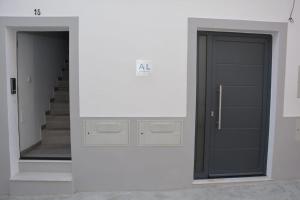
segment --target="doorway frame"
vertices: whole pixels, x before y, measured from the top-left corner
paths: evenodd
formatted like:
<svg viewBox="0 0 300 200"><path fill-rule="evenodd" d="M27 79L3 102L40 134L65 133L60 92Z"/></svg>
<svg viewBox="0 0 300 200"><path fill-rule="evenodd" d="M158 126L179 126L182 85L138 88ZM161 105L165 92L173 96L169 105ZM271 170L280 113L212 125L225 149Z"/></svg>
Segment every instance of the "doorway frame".
<svg viewBox="0 0 300 200"><path fill-rule="evenodd" d="M196 94L197 72L196 74L197 66L197 39L198 31L228 32L256 34L271 34L273 39L272 42L271 89L270 108L269 131L267 155L267 165L266 176L233 178L213 179L194 179L193 184L224 182L236 182L264 180L268 180L272 179L272 166L273 158L274 140L276 132L276 121L279 120L279 114L277 114L279 108L283 107L283 102L278 98L277 94L283 94L282 85L284 85L286 56L287 30L288 24L284 22L268 22L256 21L220 19L188 18L188 48L187 65L188 63L187 72L187 111L186 126L189 126L193 131L193 150L194 163L193 166L193 176L194 178L195 160L195 143L196 111Z"/></svg>
<svg viewBox="0 0 300 200"><path fill-rule="evenodd" d="M17 58L16 43L17 39L16 35L18 31L69 31L69 75L70 115L70 125L71 143L72 145L72 134L76 128L76 122L73 122L79 114L79 61L78 57L79 43L79 17L0 17L0 66L4 73L0 75L0 80L4 87L4 91L0 91L5 100L4 99L6 106L4 115L6 119L8 119L3 128L7 130L9 141L10 178L14 177L19 171L20 152L19 145L18 122L18 112L17 95L11 95L10 92L10 82L9 84L10 77L17 77ZM74 149L71 144L71 156Z"/></svg>

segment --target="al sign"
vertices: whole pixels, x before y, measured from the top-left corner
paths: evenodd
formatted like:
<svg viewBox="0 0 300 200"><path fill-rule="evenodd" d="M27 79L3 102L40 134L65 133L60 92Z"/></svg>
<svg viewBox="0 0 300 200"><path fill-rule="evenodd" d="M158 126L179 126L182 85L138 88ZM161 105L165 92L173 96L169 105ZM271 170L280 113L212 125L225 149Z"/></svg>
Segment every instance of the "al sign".
<svg viewBox="0 0 300 200"><path fill-rule="evenodd" d="M151 74L152 68L152 61L150 60L136 60L136 76L149 76Z"/></svg>

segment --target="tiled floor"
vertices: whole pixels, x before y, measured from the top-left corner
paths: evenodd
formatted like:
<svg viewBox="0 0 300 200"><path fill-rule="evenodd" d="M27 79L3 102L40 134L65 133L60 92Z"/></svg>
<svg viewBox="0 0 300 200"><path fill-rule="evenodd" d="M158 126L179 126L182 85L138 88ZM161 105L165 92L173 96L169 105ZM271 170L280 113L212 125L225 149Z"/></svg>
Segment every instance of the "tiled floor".
<svg viewBox="0 0 300 200"><path fill-rule="evenodd" d="M40 145L35 147L35 148L30 151L23 154L22 155L23 158L66 158L70 159L71 157L71 146L68 144L45 144L40 144Z"/></svg>
<svg viewBox="0 0 300 200"><path fill-rule="evenodd" d="M300 181L270 181L266 182L235 184L211 185L199 185L192 189L163 191L143 192L98 192L76 193L72 195L37 196L25 197L2 197L0 200L300 200Z"/></svg>

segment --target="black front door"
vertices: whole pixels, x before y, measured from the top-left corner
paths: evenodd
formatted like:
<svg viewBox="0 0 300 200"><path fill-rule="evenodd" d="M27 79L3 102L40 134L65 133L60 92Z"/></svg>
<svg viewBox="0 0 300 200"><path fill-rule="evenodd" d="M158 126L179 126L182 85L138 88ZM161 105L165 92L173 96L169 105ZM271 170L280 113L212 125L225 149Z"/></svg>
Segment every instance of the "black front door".
<svg viewBox="0 0 300 200"><path fill-rule="evenodd" d="M269 116L270 86L271 64L271 45L272 39L270 35L247 34L204 32L199 32L198 39L198 70L196 140L195 178L237 177L242 176L254 176L265 175L266 171L267 148Z"/></svg>

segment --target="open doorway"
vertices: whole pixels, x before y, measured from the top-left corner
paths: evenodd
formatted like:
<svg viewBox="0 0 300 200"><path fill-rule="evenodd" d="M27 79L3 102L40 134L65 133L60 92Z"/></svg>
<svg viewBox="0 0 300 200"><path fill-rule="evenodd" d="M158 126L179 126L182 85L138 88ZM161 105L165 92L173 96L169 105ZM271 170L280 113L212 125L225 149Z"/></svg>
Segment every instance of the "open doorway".
<svg viewBox="0 0 300 200"><path fill-rule="evenodd" d="M23 31L17 33L17 80L19 136L20 154L20 159L40 159L63 160L71 160L70 130L70 117L69 94L69 31L33 32Z"/></svg>

